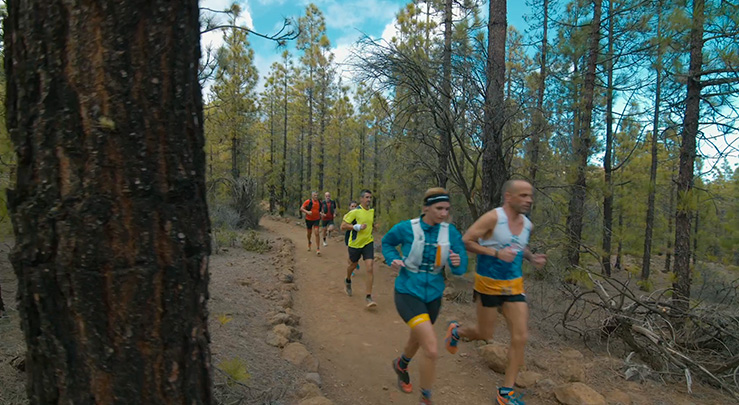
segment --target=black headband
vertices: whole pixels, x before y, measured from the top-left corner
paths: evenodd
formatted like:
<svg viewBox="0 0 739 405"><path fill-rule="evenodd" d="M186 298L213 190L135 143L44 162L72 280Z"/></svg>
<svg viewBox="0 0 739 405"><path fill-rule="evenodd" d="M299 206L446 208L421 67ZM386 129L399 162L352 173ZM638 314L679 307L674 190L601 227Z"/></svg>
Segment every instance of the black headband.
<svg viewBox="0 0 739 405"><path fill-rule="evenodd" d="M441 202L450 202L450 199L449 194L442 193L440 194L434 194L424 198L424 205L427 206L433 205L433 204Z"/></svg>

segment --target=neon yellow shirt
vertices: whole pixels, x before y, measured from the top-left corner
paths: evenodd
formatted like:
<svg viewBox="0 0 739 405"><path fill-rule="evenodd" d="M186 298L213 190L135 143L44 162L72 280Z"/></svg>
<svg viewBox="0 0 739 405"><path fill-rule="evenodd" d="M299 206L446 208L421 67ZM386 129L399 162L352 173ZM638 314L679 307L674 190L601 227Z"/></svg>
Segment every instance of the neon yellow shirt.
<svg viewBox="0 0 739 405"><path fill-rule="evenodd" d="M357 209L351 210L343 217L343 221L352 224L367 224L366 228L357 232L352 229L350 236L348 246L357 249L362 248L372 242L373 242L373 233L372 235L374 216L374 209L365 209L360 205Z"/></svg>

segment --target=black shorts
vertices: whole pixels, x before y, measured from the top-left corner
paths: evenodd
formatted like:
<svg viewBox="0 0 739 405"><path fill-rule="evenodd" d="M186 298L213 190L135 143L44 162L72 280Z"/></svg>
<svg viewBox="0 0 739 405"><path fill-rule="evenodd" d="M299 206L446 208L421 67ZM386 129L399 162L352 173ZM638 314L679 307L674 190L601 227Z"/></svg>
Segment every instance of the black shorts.
<svg viewBox="0 0 739 405"><path fill-rule="evenodd" d="M334 225L334 218L327 220L321 220L321 227L326 227L330 225Z"/></svg>
<svg viewBox="0 0 739 405"><path fill-rule="evenodd" d="M356 248L348 247L349 258L352 263L355 263L359 261L361 256L365 260L370 260L374 259L374 242L370 242L370 243L361 248Z"/></svg>
<svg viewBox="0 0 739 405"><path fill-rule="evenodd" d="M310 220L306 219L305 221L306 225L306 229L310 229L319 227L319 225L320 219L314 220Z"/></svg>
<svg viewBox="0 0 739 405"><path fill-rule="evenodd" d="M403 320L412 328L425 321L429 321L434 324L439 314L441 306L442 297L428 303L425 303L417 297L407 294L403 294L395 291L394 298L397 311Z"/></svg>
<svg viewBox="0 0 739 405"><path fill-rule="evenodd" d="M484 294L479 292L475 290L473 293L473 302L480 298L483 307L489 307L493 308L498 307L502 307L503 303L508 302L526 302L525 294L509 295L494 295Z"/></svg>

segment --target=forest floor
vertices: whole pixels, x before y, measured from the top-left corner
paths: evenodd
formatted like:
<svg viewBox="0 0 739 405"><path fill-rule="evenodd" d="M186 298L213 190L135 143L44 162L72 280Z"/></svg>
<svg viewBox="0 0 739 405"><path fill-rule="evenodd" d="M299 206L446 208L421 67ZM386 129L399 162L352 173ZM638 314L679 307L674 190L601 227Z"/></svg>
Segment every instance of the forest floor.
<svg viewBox="0 0 739 405"><path fill-rule="evenodd" d="M413 394L404 394L397 389L395 376L390 367L391 360L399 356L408 334L408 328L396 313L393 301L394 271L380 262L375 264L374 296L378 306L372 311L364 307L364 268L356 272L353 298L344 293L343 280L347 257L342 234L333 235L320 256L306 250L305 228L298 219L278 219L264 217L261 230L249 235L252 241L269 241L270 249L262 253L250 252L238 247L219 248L210 261L211 279L209 309L215 384L215 397L219 403L277 404L418 404L418 360L410 362L411 379L415 386ZM667 383L650 379L640 382L626 381L623 376L625 352L613 349L610 356L603 350L590 350L581 340L567 337L555 331L556 317L553 308L562 303L564 297L549 282L529 280L527 286L531 315L531 330L526 355L526 370L539 374L523 390L527 405L559 404L553 393L556 387L572 381L580 381L606 397L607 404L668 405L707 405L733 403L729 398L711 387L694 383L693 394L688 394L685 383L678 381ZM458 353L452 356L443 349L444 327L449 320L459 320L462 324L475 322L474 305L470 302L471 280L469 276L450 280L451 287L457 292L445 300L435 329L440 343L434 399L437 404L489 404L503 377L489 368L478 352L484 342L462 342ZM0 245L0 279L8 313L0 322L0 404L25 404L24 375L16 366L23 355L24 346L14 302L16 283L7 255L10 245ZM275 343L272 318L282 314L290 319L290 341L300 342L316 362L288 362L284 344ZM507 344L508 333L504 322L499 322L494 339L495 344ZM294 284L283 284L277 279L288 270L294 276ZM306 380L321 386L322 395L306 389ZM312 373L317 364L319 375Z"/></svg>

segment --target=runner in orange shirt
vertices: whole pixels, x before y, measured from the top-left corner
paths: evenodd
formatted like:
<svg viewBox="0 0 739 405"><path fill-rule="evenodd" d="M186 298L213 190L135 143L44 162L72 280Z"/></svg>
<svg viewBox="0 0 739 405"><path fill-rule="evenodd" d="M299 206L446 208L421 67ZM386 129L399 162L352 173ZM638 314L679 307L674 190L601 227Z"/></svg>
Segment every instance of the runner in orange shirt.
<svg viewBox="0 0 739 405"><path fill-rule="evenodd" d="M311 194L311 198L305 201L300 207L300 211L304 213L307 232L308 246L308 251L311 251L311 234L315 235L316 247L316 254L320 256L320 241L319 228L321 215L320 214L320 208L321 204L318 198L318 193L314 190Z"/></svg>

